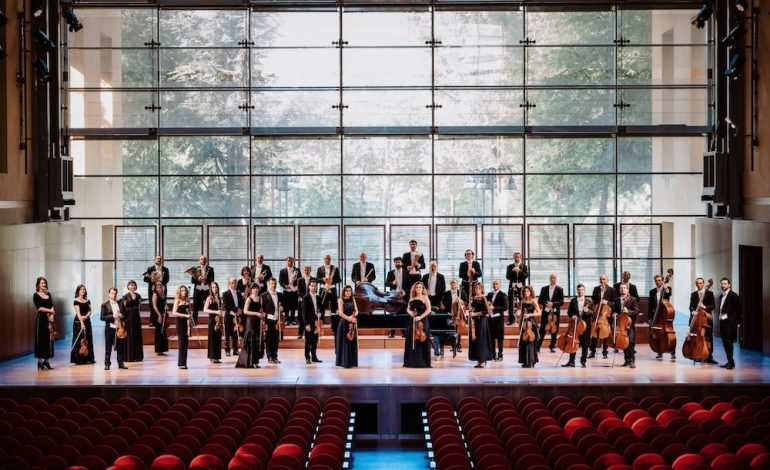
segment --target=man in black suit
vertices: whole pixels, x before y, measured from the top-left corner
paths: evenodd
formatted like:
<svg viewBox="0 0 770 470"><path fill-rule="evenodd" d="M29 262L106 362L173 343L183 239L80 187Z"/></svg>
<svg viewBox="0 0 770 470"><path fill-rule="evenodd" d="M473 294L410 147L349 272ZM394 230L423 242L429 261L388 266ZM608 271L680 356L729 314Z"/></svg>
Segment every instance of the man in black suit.
<svg viewBox="0 0 770 470"><path fill-rule="evenodd" d="M273 277L272 272L270 266L265 264L264 256L261 254L257 254L255 258L255 264L251 268L254 281L258 284L260 292L264 292L265 290L266 282Z"/></svg>
<svg viewBox="0 0 770 470"><path fill-rule="evenodd" d="M267 283L267 291L261 295L261 303L262 313L264 313L267 329L265 340L266 344L266 354L268 359L268 363L277 364L281 364L278 359L279 333L278 329L280 320L282 304L282 294L276 291L277 281L272 277Z"/></svg>
<svg viewBox="0 0 770 470"><path fill-rule="evenodd" d="M198 274L193 274L191 277L191 282L193 285L193 305L192 318L197 325L198 316L198 312L202 310L206 299L209 295L210 283L215 281L214 273L214 269L208 265L208 260L205 255L201 255L199 259L200 266L198 268Z"/></svg>
<svg viewBox="0 0 770 470"><path fill-rule="evenodd" d="M224 345L226 356L231 356L230 349L232 343L232 351L235 356L239 355L238 346L240 334L236 327L236 316L242 323L242 311L244 304L244 299L237 289L237 280L232 276L228 281L228 288L222 292L222 302L227 313L225 316L224 325L225 332L224 339Z"/></svg>
<svg viewBox="0 0 770 470"><path fill-rule="evenodd" d="M302 299L302 312L305 334L305 358L307 364L323 362L317 356L317 348L319 336L315 331L315 327L316 321L321 320L321 314L320 310L321 302L317 292L317 284L315 280L310 280L308 286L308 292Z"/></svg>
<svg viewBox="0 0 770 470"><path fill-rule="evenodd" d="M128 369L124 364L126 353L126 338L118 338L117 333L117 321L121 320L125 322L125 316L126 312L123 303L117 300L117 295L118 291L115 287L111 287L108 292L108 300L101 305L100 319L105 322L105 370L109 370L111 365L111 352L113 348L116 350L118 364L120 369Z"/></svg>
<svg viewBox="0 0 770 470"><path fill-rule="evenodd" d="M312 267L308 265L304 265L302 275L297 282L297 288L300 301L300 312L302 308L301 304L302 301L309 291L309 285L311 280L315 281L315 279L312 275ZM298 339L302 338L305 330L304 326L304 315L299 315L298 334Z"/></svg>
<svg viewBox="0 0 770 470"><path fill-rule="evenodd" d="M638 302L634 297L630 295L628 284L622 283L619 286L619 294L618 298L613 305L613 322L620 319L620 314L623 313L629 316L631 320L631 324L627 333L629 338L629 344L624 351L624 362L621 367L626 367L635 368L635 328L636 322L639 312Z"/></svg>
<svg viewBox="0 0 770 470"><path fill-rule="evenodd" d="M636 285L630 282L631 275L629 271L624 271L622 274L622 281L614 284L613 288L614 288L615 292L619 292L620 283L624 283L628 285L629 295L634 298L639 302L640 300L637 287Z"/></svg>
<svg viewBox="0 0 770 470"><path fill-rule="evenodd" d="M337 286L341 281L338 267L331 264L331 256L327 254L323 259L323 264L317 268L316 274L316 278L320 288L323 311L328 310L332 313L337 313Z"/></svg>
<svg viewBox="0 0 770 470"><path fill-rule="evenodd" d="M376 278L375 268L373 264L367 261L367 256L365 252L361 252L359 255L359 263L354 264L352 268L351 278L355 286L358 286L361 282L372 283Z"/></svg>
<svg viewBox="0 0 770 470"><path fill-rule="evenodd" d="M474 250L468 249L465 252L465 261L461 262L459 268L459 276L461 280L461 289L467 293L470 299L473 293L472 289L475 284L481 280L483 273L479 262L474 260Z"/></svg>
<svg viewBox="0 0 770 470"><path fill-rule="evenodd" d="M707 312L706 319L705 337L708 343L709 355L703 362L710 364L718 364L713 358L713 313L716 307L714 295L712 291L705 288L704 278L698 277L695 281L696 291L692 292L690 297L689 310L691 315L690 324L700 308Z"/></svg>
<svg viewBox="0 0 770 470"><path fill-rule="evenodd" d="M653 327L652 323L657 309L663 300L670 300L671 296L671 287L665 285L663 276L658 274L654 276L655 287L649 291L648 312L648 320ZM676 355L675 351L671 351L671 359L676 360ZM656 357L658 360L662 358L663 353L659 352ZM652 338L650 338L650 339L652 343Z"/></svg>
<svg viewBox="0 0 770 470"><path fill-rule="evenodd" d="M611 307L616 298L616 293L614 289L608 285L608 278L606 274L601 274L599 280L600 284L593 289L591 300L594 308L599 305L609 305ZM588 358L596 358L596 350L598 342L598 338L591 338L591 350ZM608 357L608 337L602 340L602 354L605 359Z"/></svg>
<svg viewBox="0 0 770 470"><path fill-rule="evenodd" d="M542 287L538 299L538 303L541 307L540 337L537 346L538 353L545 338L546 329L549 319L549 314L552 312L555 317L557 332L550 335L551 338L549 348L551 352L555 352L555 347L559 324L560 310L564 302L564 295L562 287L556 285L557 277L555 273L551 273L549 285Z"/></svg>
<svg viewBox="0 0 770 470"><path fill-rule="evenodd" d="M514 321L515 311L515 306L521 299L521 290L526 283L529 274L527 265L522 262L522 256L520 252L514 252L514 262L507 266L506 277L509 281L508 295L509 299L509 318L507 324L512 325Z"/></svg>
<svg viewBox="0 0 770 470"><path fill-rule="evenodd" d="M385 286L386 290L400 292L404 299L408 302L410 287L411 287L410 278L408 274L407 269L403 267L402 257L396 257L394 260L394 269L389 272L386 277ZM391 329L388 336L392 339L395 335L395 330ZM405 308L398 312L400 314L405 313Z"/></svg>
<svg viewBox="0 0 770 470"><path fill-rule="evenodd" d="M298 309L299 298L297 285L300 274L299 270L294 265L294 260L291 256L286 258L286 267L279 272L279 277L278 281L283 291L283 306L287 324L297 325L297 321L296 316Z"/></svg>
<svg viewBox="0 0 770 470"><path fill-rule="evenodd" d="M449 312L451 315L453 303L459 299L463 304L467 306L468 300L467 294L459 288L459 282L453 278L450 282L450 289L443 294L440 305L440 311ZM461 336L458 331L456 339L456 352L461 352Z"/></svg>
<svg viewBox="0 0 770 470"><path fill-rule="evenodd" d="M429 266L429 272L423 276L422 281L428 293L433 312L438 310L443 296L446 289L445 279L444 275L438 272L437 260L431 260Z"/></svg>
<svg viewBox="0 0 770 470"><path fill-rule="evenodd" d="M148 283L148 295L147 299L151 301L154 290L154 286L156 282L162 282L165 291L167 292L167 286L169 282L170 276L168 268L163 265L163 258L159 255L155 255L154 264L148 267L143 276L144 282Z"/></svg>
<svg viewBox="0 0 770 470"><path fill-rule="evenodd" d="M417 244L416 240L410 240L409 244L410 248L409 252L405 253L402 257L404 267L407 269L410 279L410 286L422 279L421 270L426 268L425 258L423 254L417 251Z"/></svg>
<svg viewBox="0 0 770 470"><path fill-rule="evenodd" d="M585 296L585 286L582 284L577 284L577 296L573 297L569 304L567 314L571 318L576 316L585 322L586 327L582 334L577 339L581 348L581 367L585 368L588 355L588 350L591 343L591 329L593 316L591 299ZM575 367L576 353L571 353L568 362L562 365L562 367Z"/></svg>
<svg viewBox="0 0 770 470"><path fill-rule="evenodd" d="M508 309L508 304L509 300L507 295L500 290L501 284L496 278L493 282L493 291L487 294L487 301L492 304L492 312L489 319L490 336L492 340L493 358L495 362L503 360L504 326L504 317L505 313Z"/></svg>
<svg viewBox="0 0 770 470"><path fill-rule="evenodd" d="M721 284L722 294L720 295L719 304L720 333L727 358L727 362L719 367L731 370L735 368L735 364L733 356L734 350L734 344L738 338L738 328L742 319L742 310L739 296L731 288L731 281L727 278L721 278Z"/></svg>

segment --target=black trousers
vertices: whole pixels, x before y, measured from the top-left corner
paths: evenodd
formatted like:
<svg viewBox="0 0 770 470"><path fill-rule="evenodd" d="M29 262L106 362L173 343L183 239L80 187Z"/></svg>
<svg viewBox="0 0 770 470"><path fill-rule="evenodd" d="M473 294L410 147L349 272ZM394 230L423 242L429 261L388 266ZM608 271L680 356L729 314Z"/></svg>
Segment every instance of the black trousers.
<svg viewBox="0 0 770 470"><path fill-rule="evenodd" d="M278 356L279 338L280 334L277 329L278 325L278 320L266 320L267 324L267 331L265 340L266 344L267 360L277 360Z"/></svg>
<svg viewBox="0 0 770 470"><path fill-rule="evenodd" d="M204 306L206 298L209 296L209 290L193 289L193 306L192 317L197 325L198 319L198 312L202 310Z"/></svg>
<svg viewBox="0 0 770 470"><path fill-rule="evenodd" d="M311 325L311 331L304 331L305 344L304 349L305 359L317 359L317 348L319 337L314 331L313 325Z"/></svg>
<svg viewBox="0 0 770 470"><path fill-rule="evenodd" d="M737 335L725 320L721 325L721 336L723 345L727 358L727 363L733 365L734 361L733 354L734 356L734 344Z"/></svg>
<svg viewBox="0 0 770 470"><path fill-rule="evenodd" d="M516 321L515 316L515 308L520 300L520 290L513 287L509 287L508 293L509 301L508 313L509 313L508 319L508 323L511 324Z"/></svg>
<svg viewBox="0 0 770 470"><path fill-rule="evenodd" d="M126 339L117 339L117 330L108 325L105 329L105 361L104 359L105 366L111 365L111 353L114 347L116 351L117 360L119 365L123 365L126 354L127 343Z"/></svg>
<svg viewBox="0 0 770 470"><path fill-rule="evenodd" d="M238 335L235 324L235 316L231 314L234 312L226 312L224 319L224 348L226 353L230 353L231 347L233 352L237 354L238 352Z"/></svg>
<svg viewBox="0 0 770 470"><path fill-rule="evenodd" d="M607 338L604 339L592 338L590 342L591 343L590 348L591 353L595 353L598 345L601 344L602 353L604 354L608 353L609 339Z"/></svg>
<svg viewBox="0 0 770 470"><path fill-rule="evenodd" d="M586 364L589 349L592 342L591 333L591 327L592 323L590 318L583 318L586 324L586 328L584 332L579 337L579 344L581 348L581 358L580 360L581 364ZM576 357L576 353L571 353L569 361L574 364Z"/></svg>
<svg viewBox="0 0 770 470"><path fill-rule="evenodd" d="M632 322L629 333L628 332L629 338L629 343L628 347L624 350L624 359L626 362L633 363L635 362L635 322Z"/></svg>
<svg viewBox="0 0 770 470"><path fill-rule="evenodd" d="M283 292L283 299L284 313L286 316L286 320L290 322L295 322L297 314L299 297L297 291L292 291L288 292Z"/></svg>
<svg viewBox="0 0 770 470"><path fill-rule="evenodd" d="M298 338L304 337L305 332L304 325L305 327L304 319L302 301L301 296L298 301L298 308L297 306L298 312L297 318L298 328Z"/></svg>
<svg viewBox="0 0 770 470"><path fill-rule="evenodd" d="M548 314L543 313L541 316L540 326L539 328L540 338L538 342L537 347L538 351L539 351L545 339L546 333L546 328L548 324ZM550 341L549 348L555 348L559 324L559 312L557 311L553 313L556 315L556 319L557 333L550 333Z"/></svg>
<svg viewBox="0 0 770 470"><path fill-rule="evenodd" d="M178 342L178 366L186 366L187 364L188 347L189 339L187 328L189 319L182 317L176 317L176 326Z"/></svg>
<svg viewBox="0 0 770 470"><path fill-rule="evenodd" d="M495 356L502 355L504 339L504 320L502 312L498 317L490 317L488 322L492 341L492 351Z"/></svg>
<svg viewBox="0 0 770 470"><path fill-rule="evenodd" d="M319 305L319 309L324 312L328 307L331 313L337 313L337 295L336 288L332 288L327 291L321 290L321 305Z"/></svg>

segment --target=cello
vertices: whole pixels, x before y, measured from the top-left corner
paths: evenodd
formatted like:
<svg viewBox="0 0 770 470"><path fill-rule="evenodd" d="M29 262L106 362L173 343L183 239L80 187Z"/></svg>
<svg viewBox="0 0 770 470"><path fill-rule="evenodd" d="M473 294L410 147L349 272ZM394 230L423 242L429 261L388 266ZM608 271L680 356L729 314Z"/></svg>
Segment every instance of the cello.
<svg viewBox="0 0 770 470"><path fill-rule="evenodd" d="M585 321L579 318L578 315L573 315L569 320L566 331L558 336L556 344L558 348L562 350L564 353L571 354L576 353L579 347L579 338L586 329L586 325Z"/></svg>
<svg viewBox="0 0 770 470"><path fill-rule="evenodd" d="M361 305L360 312L371 312L376 308L382 309L387 313L396 314L405 308L407 304L402 295L398 291L383 292L377 289L372 283L362 282L355 288L354 295L357 305Z"/></svg>
<svg viewBox="0 0 770 470"><path fill-rule="evenodd" d="M611 307L607 304L602 304L601 301L594 307L594 314L596 319L592 326L591 338L605 339L611 336L611 331L608 318L611 314Z"/></svg>
<svg viewBox="0 0 770 470"><path fill-rule="evenodd" d="M713 317L707 309L700 307L706 294L713 285L713 279L710 278L705 287L704 292L699 299L699 306L691 321L688 334L684 342L682 349L683 356L694 361L705 360L709 355L709 344L705 337L705 329L709 327L707 322Z"/></svg>
<svg viewBox="0 0 770 470"><path fill-rule="evenodd" d="M676 337L673 325L675 314L674 306L661 294L661 299L657 306L653 317L650 324L650 348L660 356L664 353L675 353L676 345ZM663 284L664 292L671 292L668 284L672 278L674 273L673 269L668 268Z"/></svg>
<svg viewBox="0 0 770 470"><path fill-rule="evenodd" d="M621 296L619 300L620 304L619 313L614 319L614 323L613 334L611 339L610 346L616 349L625 351L630 344L629 330L632 324L631 318L626 311L624 313L625 305L625 299Z"/></svg>

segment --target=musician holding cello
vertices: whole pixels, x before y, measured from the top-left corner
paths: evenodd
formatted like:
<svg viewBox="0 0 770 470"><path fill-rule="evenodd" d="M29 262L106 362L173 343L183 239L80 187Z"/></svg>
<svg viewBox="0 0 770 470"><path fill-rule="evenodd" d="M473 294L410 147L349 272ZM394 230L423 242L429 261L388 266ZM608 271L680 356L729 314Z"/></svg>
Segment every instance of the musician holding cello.
<svg viewBox="0 0 770 470"><path fill-rule="evenodd" d="M570 323L567 330L564 335L571 341L562 349L570 351L569 361L561 367L575 367L576 352L574 346L574 341L578 341L582 351L580 360L582 369L586 367L588 351L591 341L591 324L593 317L593 304L591 299L585 296L585 286L582 284L577 284L577 296L572 298L569 304L567 313L570 318ZM582 332L577 326L581 320L584 322Z"/></svg>
<svg viewBox="0 0 770 470"><path fill-rule="evenodd" d="M608 278L606 274L601 274L599 278L599 285L594 288L592 294L591 298L594 308L601 308L602 305L607 305L611 307L611 303L616 299L616 293L614 289L608 285ZM601 341L602 345L602 354L605 359L608 357L608 338L600 340L595 337L591 339L590 353L588 356L589 359L596 357L596 350L598 342ZM595 322L598 318L593 318Z"/></svg>
<svg viewBox="0 0 770 470"><path fill-rule="evenodd" d="M691 316L691 322L694 321L699 309L707 312L706 319L705 338L708 345L708 349L709 353L707 358L701 361L708 364L717 364L713 357L713 313L716 307L714 293L705 287L705 282L702 277L698 277L695 281L696 290L691 293L690 300L689 309Z"/></svg>
<svg viewBox="0 0 770 470"><path fill-rule="evenodd" d="M671 286L665 285L663 276L659 274L654 276L655 287L649 291L648 314L648 320L652 323L656 315L656 311L662 304L664 300L669 301L671 297ZM671 349L671 360L676 360L676 354L675 349ZM661 360L664 351L658 351L656 358ZM651 346L652 344L652 337L651 339ZM660 334L665 334L661 332Z"/></svg>
<svg viewBox="0 0 770 470"><path fill-rule="evenodd" d="M622 282L619 286L619 296L612 308L613 330L613 341L618 349L624 349L624 362L621 367L626 367L635 368L635 329L636 319L639 313L638 302L629 292L629 285ZM621 346L617 346L620 340L618 338L628 335L628 345L624 348ZM630 323L630 326L625 326ZM617 331L621 329L624 331Z"/></svg>

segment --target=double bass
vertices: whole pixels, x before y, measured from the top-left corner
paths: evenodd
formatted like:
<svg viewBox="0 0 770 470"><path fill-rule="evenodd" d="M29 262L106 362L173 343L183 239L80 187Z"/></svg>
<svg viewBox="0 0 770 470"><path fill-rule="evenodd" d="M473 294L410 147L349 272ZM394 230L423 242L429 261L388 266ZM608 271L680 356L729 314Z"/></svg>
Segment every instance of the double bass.
<svg viewBox="0 0 770 470"><path fill-rule="evenodd" d="M661 299L657 306L653 317L650 324L650 346L653 351L659 354L668 353L675 353L676 345L676 337L673 325L675 314L674 306L661 294ZM665 291L669 290L668 284L671 280L674 273L673 269L668 269L663 285Z"/></svg>
<svg viewBox="0 0 770 470"><path fill-rule="evenodd" d="M395 314L406 308L407 303L401 294L397 291L383 292L377 289L372 283L362 282L356 287L353 295L360 312L371 312L376 308L384 310L387 313Z"/></svg>
<svg viewBox="0 0 770 470"><path fill-rule="evenodd" d="M712 317L711 313L706 309L702 308L703 298L713 285L713 279L710 278L704 289L704 293L699 297L699 306L691 321L688 334L684 342L682 349L683 356L694 361L701 360L705 360L709 355L709 345L705 335L705 329L709 327L708 322Z"/></svg>

